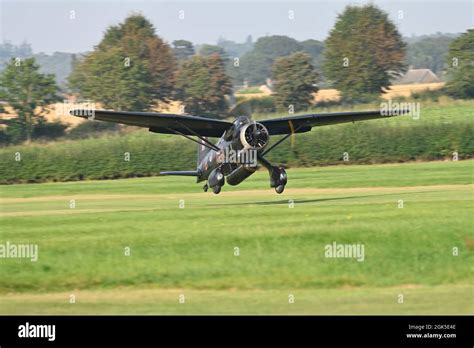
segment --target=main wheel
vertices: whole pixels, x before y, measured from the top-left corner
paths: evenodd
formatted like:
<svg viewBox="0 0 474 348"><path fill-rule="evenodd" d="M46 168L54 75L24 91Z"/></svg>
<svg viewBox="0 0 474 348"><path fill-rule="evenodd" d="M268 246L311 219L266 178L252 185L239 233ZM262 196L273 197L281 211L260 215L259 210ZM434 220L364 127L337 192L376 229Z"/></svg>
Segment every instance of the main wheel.
<svg viewBox="0 0 474 348"><path fill-rule="evenodd" d="M285 185L280 185L276 187L275 188L276 193L280 194L283 193L284 189L285 189Z"/></svg>
<svg viewBox="0 0 474 348"><path fill-rule="evenodd" d="M219 194L221 191L221 186L217 186L219 185L215 186L211 189L213 189L213 193L215 194Z"/></svg>

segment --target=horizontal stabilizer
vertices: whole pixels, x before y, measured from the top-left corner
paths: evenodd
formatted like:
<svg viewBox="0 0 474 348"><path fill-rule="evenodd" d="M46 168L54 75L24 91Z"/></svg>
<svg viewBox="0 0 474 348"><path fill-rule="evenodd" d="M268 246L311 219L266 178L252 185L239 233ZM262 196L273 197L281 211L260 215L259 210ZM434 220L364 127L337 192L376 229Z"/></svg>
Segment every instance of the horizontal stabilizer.
<svg viewBox="0 0 474 348"><path fill-rule="evenodd" d="M198 171L169 171L165 172L160 172L160 175L166 175L183 176L200 176L200 172Z"/></svg>

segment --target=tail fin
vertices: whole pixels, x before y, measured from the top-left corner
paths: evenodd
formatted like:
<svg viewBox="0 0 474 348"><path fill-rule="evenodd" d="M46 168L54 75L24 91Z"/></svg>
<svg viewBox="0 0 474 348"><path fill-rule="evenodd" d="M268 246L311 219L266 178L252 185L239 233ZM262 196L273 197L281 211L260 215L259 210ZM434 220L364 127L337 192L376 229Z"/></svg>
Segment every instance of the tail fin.
<svg viewBox="0 0 474 348"><path fill-rule="evenodd" d="M207 146L200 144L205 144L206 143L202 140L200 140L200 143L197 148L197 166L199 166L199 165L210 150ZM206 138L205 138L206 140L208 139Z"/></svg>

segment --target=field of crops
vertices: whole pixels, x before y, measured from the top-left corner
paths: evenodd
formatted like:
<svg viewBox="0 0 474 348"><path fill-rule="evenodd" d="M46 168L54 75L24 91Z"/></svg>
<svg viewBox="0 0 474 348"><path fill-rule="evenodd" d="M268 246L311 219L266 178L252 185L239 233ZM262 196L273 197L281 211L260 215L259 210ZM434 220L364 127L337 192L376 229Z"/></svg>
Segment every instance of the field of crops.
<svg viewBox="0 0 474 348"><path fill-rule="evenodd" d="M428 90L437 90L444 87L445 83L440 83L407 84L401 85L392 85L387 93L386 93L381 96L385 99L390 99L402 96L404 97L408 97L414 93L417 93ZM340 98L340 92L335 89L322 89L313 95L316 102L327 101L338 101ZM258 98L271 95L270 91L266 88L258 89L256 86L245 90L237 92L236 97L253 98Z"/></svg>
<svg viewBox="0 0 474 348"><path fill-rule="evenodd" d="M261 170L237 188L225 186L220 196L202 192L192 178L158 177L103 181L10 185L1 186L0 214L1 220L0 242L38 244L39 256L36 262L25 259L0 259L0 313L110 313L203 314L207 313L416 314L452 313L474 314L474 273L473 186L474 160L421 163L341 166L289 170L289 183L284 195L277 195L269 187L267 172ZM364 259L328 257L324 249L334 243L364 245Z"/></svg>

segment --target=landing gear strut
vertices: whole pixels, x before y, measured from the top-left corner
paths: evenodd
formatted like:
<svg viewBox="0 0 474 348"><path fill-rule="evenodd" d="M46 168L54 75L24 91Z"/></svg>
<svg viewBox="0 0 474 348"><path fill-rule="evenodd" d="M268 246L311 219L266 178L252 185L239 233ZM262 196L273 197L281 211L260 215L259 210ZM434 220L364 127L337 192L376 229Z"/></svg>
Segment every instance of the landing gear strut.
<svg viewBox="0 0 474 348"><path fill-rule="evenodd" d="M208 180L208 184L205 186L211 187L214 194L219 194L223 185L225 184L225 178L221 168L220 167L215 169L210 173Z"/></svg>
<svg viewBox="0 0 474 348"><path fill-rule="evenodd" d="M207 192L209 187L206 183L203 187L203 191L206 192Z"/></svg>
<svg viewBox="0 0 474 348"><path fill-rule="evenodd" d="M278 167L273 165L264 158L263 157L259 157L259 159L263 166L266 167L269 173L270 177L270 186L275 188L276 193L281 194L284 190L287 183L287 175L285 169L282 167Z"/></svg>
<svg viewBox="0 0 474 348"><path fill-rule="evenodd" d="M280 194L284 192L285 186L287 182L287 175L285 169L281 167L277 167L273 166L269 171L270 175L270 186L275 188L276 193Z"/></svg>

